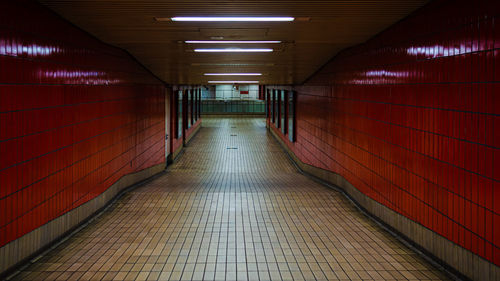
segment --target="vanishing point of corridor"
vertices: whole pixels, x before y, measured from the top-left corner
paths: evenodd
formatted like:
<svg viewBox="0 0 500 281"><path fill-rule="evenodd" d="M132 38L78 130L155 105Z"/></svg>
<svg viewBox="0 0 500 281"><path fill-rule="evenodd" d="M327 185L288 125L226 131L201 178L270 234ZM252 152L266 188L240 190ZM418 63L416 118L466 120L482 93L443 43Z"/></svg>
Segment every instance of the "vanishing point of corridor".
<svg viewBox="0 0 500 281"><path fill-rule="evenodd" d="M14 280L285 280L445 280L446 276L386 232L356 209L343 195L312 180L299 172L276 141L266 130L264 120L260 118L204 118L202 128L176 162L162 176L126 194L87 226L24 269Z"/></svg>

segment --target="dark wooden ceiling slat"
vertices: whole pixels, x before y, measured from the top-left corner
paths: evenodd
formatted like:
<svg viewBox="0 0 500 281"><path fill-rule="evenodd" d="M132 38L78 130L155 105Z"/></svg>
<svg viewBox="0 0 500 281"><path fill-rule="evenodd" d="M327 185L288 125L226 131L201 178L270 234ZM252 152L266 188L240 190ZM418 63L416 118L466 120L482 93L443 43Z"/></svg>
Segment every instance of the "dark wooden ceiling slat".
<svg viewBox="0 0 500 281"><path fill-rule="evenodd" d="M342 1L322 0L228 0L211 1L191 0L40 0L40 2L95 36L106 42L126 49L147 67L168 83L183 83L202 84L209 80L202 74L208 70L212 72L222 72L236 69L229 63L262 63L260 66L242 66L238 69L265 73L259 79L261 83L280 84L301 83L329 59L342 49L363 42L425 4L429 0L346 0ZM236 40L283 40L283 44L271 46L279 51L271 53L243 54L212 54L192 52L194 45L181 43L185 40L210 40L210 36L217 36L217 30L229 39ZM218 16L222 15L289 16L310 18L308 21L298 21L286 23L216 23L156 22L155 17L183 16Z"/></svg>

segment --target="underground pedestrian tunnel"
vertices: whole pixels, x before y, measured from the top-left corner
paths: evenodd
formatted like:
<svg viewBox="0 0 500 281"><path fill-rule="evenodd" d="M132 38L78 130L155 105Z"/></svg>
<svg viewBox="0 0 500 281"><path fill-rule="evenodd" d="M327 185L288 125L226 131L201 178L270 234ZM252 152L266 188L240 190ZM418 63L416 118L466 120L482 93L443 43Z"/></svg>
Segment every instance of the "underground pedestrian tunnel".
<svg viewBox="0 0 500 281"><path fill-rule="evenodd" d="M0 2L0 280L428 280L500 280L500 4L494 1L436 0L289 1L101 0L21 0Z"/></svg>

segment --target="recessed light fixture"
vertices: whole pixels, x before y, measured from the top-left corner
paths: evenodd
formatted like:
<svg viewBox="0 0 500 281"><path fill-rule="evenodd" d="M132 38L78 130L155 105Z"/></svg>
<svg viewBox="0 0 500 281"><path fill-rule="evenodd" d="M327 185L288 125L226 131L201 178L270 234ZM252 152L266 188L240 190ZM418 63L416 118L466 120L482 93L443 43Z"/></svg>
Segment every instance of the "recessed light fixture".
<svg viewBox="0 0 500 281"><path fill-rule="evenodd" d="M263 74L259 73L206 73L203 75L208 76L260 76Z"/></svg>
<svg viewBox="0 0 500 281"><path fill-rule="evenodd" d="M171 20L174 21L178 21L199 22L287 22L294 21L294 17L172 17Z"/></svg>
<svg viewBox="0 0 500 281"><path fill-rule="evenodd" d="M263 48L254 48L250 49L236 48L227 48L217 49L213 48L215 49L194 49L195 52L273 52L273 49Z"/></svg>
<svg viewBox="0 0 500 281"><path fill-rule="evenodd" d="M264 41L248 40L188 40L184 43L191 44L260 44L258 43L267 44L274 44L281 43L281 41L273 40Z"/></svg>
<svg viewBox="0 0 500 281"><path fill-rule="evenodd" d="M273 66L276 64L272 63L191 63L191 66L229 66L233 67L252 66Z"/></svg>
<svg viewBox="0 0 500 281"><path fill-rule="evenodd" d="M208 83L215 84L257 84L260 82L258 81L208 81Z"/></svg>

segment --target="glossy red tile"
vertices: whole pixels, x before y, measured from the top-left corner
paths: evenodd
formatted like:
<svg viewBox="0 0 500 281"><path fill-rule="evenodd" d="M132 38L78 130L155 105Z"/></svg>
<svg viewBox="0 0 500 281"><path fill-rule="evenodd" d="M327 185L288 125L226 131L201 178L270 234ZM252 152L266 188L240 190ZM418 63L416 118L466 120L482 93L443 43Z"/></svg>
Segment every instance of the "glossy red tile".
<svg viewBox="0 0 500 281"><path fill-rule="evenodd" d="M1 232L0 247L98 195L124 175L161 163L165 161L164 85L122 51L102 43L51 13L46 13L46 9L35 3L28 3L29 9L16 2L9 2L4 7L13 11L22 11L26 18L22 20L14 13L6 20L13 25L1 25L0 30L0 124L0 181L2 185L0 192ZM132 110L138 103L142 110ZM37 34L36 38L29 34Z"/></svg>
<svg viewBox="0 0 500 281"><path fill-rule="evenodd" d="M297 157L306 163L338 173L363 193L375 200L438 233L446 238L499 265L500 231L493 230L496 217L500 212L500 116L500 54L498 47L500 28L498 17L493 18L488 5L478 5L473 12L465 7L466 1L460 1L451 9L446 5L430 6L411 18L406 19L364 43L341 52L303 85L293 87L298 92L297 117L297 142L291 142L270 124Z"/></svg>

